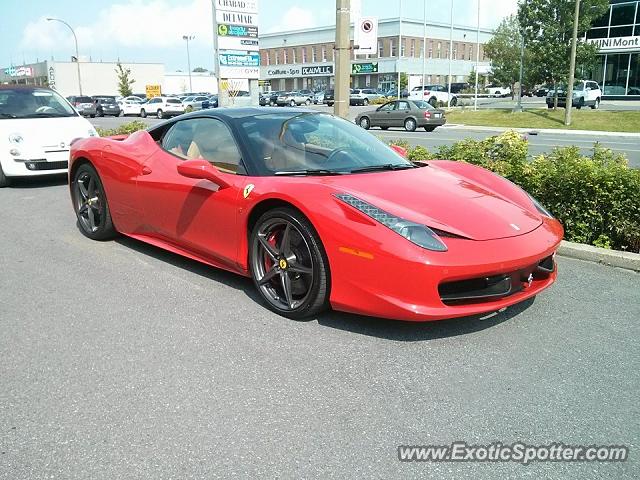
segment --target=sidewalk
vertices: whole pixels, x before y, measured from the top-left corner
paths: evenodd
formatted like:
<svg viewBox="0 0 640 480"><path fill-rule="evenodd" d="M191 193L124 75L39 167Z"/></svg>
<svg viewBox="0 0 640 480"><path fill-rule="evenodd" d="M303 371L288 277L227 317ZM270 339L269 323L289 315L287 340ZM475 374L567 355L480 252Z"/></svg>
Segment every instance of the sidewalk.
<svg viewBox="0 0 640 480"><path fill-rule="evenodd" d="M479 131L496 132L500 133L511 130L522 133L535 134L543 133L548 134L559 134L600 136L615 137L640 138L640 132L616 132L592 130L549 129L526 128L506 127L480 126L460 124L452 124L448 123L439 128L444 129L449 129L472 130Z"/></svg>

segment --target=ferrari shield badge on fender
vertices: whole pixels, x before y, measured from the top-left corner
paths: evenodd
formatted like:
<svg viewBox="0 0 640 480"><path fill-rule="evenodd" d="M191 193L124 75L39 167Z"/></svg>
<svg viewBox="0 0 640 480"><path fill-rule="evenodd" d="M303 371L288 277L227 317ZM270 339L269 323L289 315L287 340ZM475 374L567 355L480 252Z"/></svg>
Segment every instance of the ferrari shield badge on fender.
<svg viewBox="0 0 640 480"><path fill-rule="evenodd" d="M245 199L249 196L251 192L254 188L254 184L249 184L244 188L243 195Z"/></svg>

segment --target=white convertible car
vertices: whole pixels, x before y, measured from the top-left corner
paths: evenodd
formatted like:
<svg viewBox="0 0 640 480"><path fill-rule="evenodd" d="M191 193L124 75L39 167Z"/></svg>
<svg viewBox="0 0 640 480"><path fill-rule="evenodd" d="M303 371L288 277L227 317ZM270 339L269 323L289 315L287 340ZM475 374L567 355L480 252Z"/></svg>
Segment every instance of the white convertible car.
<svg viewBox="0 0 640 480"><path fill-rule="evenodd" d="M11 177L21 177L63 173L67 171L70 145L74 139L98 135L94 127L73 108L67 100L54 91L46 87L26 86L0 85L0 187L8 186Z"/></svg>

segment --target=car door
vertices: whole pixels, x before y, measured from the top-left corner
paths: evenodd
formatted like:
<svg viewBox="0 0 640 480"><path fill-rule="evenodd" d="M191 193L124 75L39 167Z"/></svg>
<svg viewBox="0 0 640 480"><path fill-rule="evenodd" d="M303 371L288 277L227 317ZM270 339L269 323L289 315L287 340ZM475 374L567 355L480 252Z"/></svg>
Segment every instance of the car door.
<svg viewBox="0 0 640 480"><path fill-rule="evenodd" d="M372 126L374 125L382 127L387 127L391 125L393 112L395 108L396 101L393 101L383 105L376 111L374 117L373 115L374 121L372 122Z"/></svg>
<svg viewBox="0 0 640 480"><path fill-rule="evenodd" d="M405 119L409 116L411 108L409 103L406 101L397 101L395 108L392 114L392 122L389 126L395 126L397 127L404 126Z"/></svg>
<svg viewBox="0 0 640 480"><path fill-rule="evenodd" d="M236 223L236 201L240 191L245 187L244 177L235 173L244 173L240 151L229 128L220 120L208 117L177 120L165 133L160 142L161 148L145 162L143 174L138 177L139 196L143 204L146 233L219 264L235 266L238 241ZM229 187L221 189L211 181L184 177L178 173L177 168L180 163L191 159L205 159L227 175Z"/></svg>

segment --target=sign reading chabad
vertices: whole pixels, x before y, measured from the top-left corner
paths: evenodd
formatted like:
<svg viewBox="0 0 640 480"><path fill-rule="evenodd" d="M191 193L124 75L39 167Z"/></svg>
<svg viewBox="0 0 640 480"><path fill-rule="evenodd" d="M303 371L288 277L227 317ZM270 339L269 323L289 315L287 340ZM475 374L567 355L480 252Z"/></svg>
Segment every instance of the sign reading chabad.
<svg viewBox="0 0 640 480"><path fill-rule="evenodd" d="M260 63L258 33L258 0L213 0L216 24L214 30L214 35L216 35L218 75L221 79L258 79L260 75Z"/></svg>

